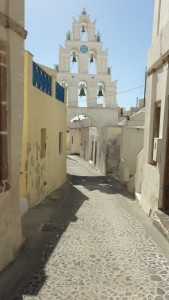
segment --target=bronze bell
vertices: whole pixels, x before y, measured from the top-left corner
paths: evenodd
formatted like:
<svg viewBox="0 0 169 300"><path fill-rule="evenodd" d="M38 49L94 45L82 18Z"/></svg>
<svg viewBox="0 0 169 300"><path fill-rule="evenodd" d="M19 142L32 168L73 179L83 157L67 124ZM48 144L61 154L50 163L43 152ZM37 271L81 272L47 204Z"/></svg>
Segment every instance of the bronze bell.
<svg viewBox="0 0 169 300"><path fill-rule="evenodd" d="M74 54L72 60L73 64L75 62L77 62L76 56Z"/></svg>
<svg viewBox="0 0 169 300"><path fill-rule="evenodd" d="M83 87L81 87L79 96L81 97L86 96L85 91Z"/></svg>
<svg viewBox="0 0 169 300"><path fill-rule="evenodd" d="M94 62L93 55L90 59L90 63L93 63Z"/></svg>
<svg viewBox="0 0 169 300"><path fill-rule="evenodd" d="M81 32L84 33L86 32L85 27L86 26L82 26L82 28Z"/></svg>
<svg viewBox="0 0 169 300"><path fill-rule="evenodd" d="M102 89L99 89L98 94L97 96L100 97L104 96L103 95Z"/></svg>

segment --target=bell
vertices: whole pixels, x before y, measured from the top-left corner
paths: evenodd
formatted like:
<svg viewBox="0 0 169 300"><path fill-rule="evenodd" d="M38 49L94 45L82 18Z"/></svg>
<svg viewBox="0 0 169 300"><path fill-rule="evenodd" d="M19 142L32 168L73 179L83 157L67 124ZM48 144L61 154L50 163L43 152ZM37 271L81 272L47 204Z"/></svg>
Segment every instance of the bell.
<svg viewBox="0 0 169 300"><path fill-rule="evenodd" d="M81 97L86 96L85 93L85 91L83 87L80 89L80 93L79 96Z"/></svg>
<svg viewBox="0 0 169 300"><path fill-rule="evenodd" d="M103 95L103 93L101 89L99 89L98 94L97 96L100 97L104 96Z"/></svg>
<svg viewBox="0 0 169 300"><path fill-rule="evenodd" d="M86 32L85 27L86 26L82 26L82 28L81 32L84 33Z"/></svg>
<svg viewBox="0 0 169 300"><path fill-rule="evenodd" d="M93 55L90 59L90 63L93 63L94 62Z"/></svg>
<svg viewBox="0 0 169 300"><path fill-rule="evenodd" d="M76 56L73 56L72 60L73 64L75 62L77 62Z"/></svg>

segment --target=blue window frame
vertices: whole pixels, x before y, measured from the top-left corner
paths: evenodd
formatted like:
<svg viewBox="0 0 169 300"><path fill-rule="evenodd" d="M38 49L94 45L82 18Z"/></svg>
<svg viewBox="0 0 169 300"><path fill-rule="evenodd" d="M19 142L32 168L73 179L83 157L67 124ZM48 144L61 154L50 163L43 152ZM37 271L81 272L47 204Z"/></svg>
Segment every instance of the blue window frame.
<svg viewBox="0 0 169 300"><path fill-rule="evenodd" d="M60 101L63 102L64 102L64 89L60 84L56 82L56 83L55 98Z"/></svg>
<svg viewBox="0 0 169 300"><path fill-rule="evenodd" d="M40 67L34 62L33 63L33 83L32 81L33 85L34 86L43 92L51 96L51 88L52 80L50 75L49 75Z"/></svg>

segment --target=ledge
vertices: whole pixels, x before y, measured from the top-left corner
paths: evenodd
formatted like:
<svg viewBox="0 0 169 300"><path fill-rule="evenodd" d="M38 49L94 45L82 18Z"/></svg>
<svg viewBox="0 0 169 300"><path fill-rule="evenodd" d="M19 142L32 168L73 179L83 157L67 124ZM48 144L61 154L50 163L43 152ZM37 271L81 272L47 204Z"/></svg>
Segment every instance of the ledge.
<svg viewBox="0 0 169 300"><path fill-rule="evenodd" d="M0 12L0 25L8 29L8 28L10 29L24 39L26 39L27 35L27 31L20 25L18 23L8 16Z"/></svg>
<svg viewBox="0 0 169 300"><path fill-rule="evenodd" d="M162 212L163 211L158 210L158 211L153 212L151 216L153 221L153 223L160 231L166 238L169 242L169 216Z"/></svg>

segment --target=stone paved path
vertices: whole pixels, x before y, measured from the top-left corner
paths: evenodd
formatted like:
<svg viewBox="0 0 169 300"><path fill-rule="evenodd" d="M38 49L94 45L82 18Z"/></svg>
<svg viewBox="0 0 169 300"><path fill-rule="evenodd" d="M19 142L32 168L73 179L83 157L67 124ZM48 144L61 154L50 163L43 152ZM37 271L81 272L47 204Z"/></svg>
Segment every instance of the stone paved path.
<svg viewBox="0 0 169 300"><path fill-rule="evenodd" d="M63 204L62 211L51 228L53 231L53 236L43 254L38 267L13 299L18 300L24 299L29 300L107 300L116 299L123 300L154 299L158 300L163 299L169 299L169 263L160 249L138 220L136 220L124 206L120 203L129 199L129 195L121 185L114 179L107 177L99 176L94 170L89 168L85 162L82 166L78 161L69 160L68 167L70 183L51 194L48 198L53 204L58 197L62 197ZM70 204L73 205L70 213ZM81 177L76 176L78 173Z"/></svg>

